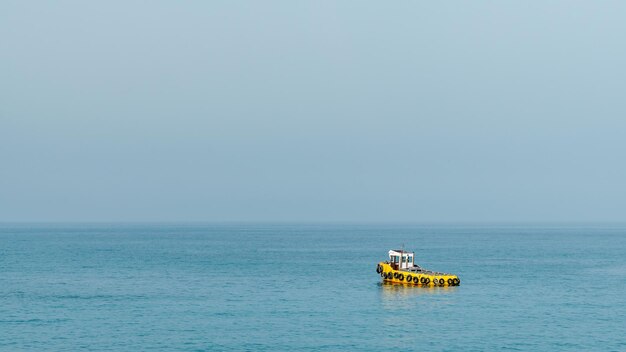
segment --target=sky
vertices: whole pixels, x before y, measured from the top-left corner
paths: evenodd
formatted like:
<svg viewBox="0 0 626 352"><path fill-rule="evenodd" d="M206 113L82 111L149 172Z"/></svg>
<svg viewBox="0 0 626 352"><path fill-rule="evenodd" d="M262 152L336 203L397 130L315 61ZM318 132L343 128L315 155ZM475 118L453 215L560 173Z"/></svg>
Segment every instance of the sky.
<svg viewBox="0 0 626 352"><path fill-rule="evenodd" d="M0 221L229 221L344 222L626 222L626 1L481 1L453 2L399 1L68 1L34 2L5 0L0 3Z"/></svg>

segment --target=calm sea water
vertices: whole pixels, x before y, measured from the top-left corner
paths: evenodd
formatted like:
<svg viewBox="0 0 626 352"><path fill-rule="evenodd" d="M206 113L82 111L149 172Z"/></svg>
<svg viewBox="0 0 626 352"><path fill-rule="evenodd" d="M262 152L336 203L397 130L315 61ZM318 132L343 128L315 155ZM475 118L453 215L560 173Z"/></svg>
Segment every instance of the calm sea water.
<svg viewBox="0 0 626 352"><path fill-rule="evenodd" d="M116 224L48 225L4 224L0 226L0 351L93 350L275 351L280 350L317 351L450 350L478 351L501 349L527 351L626 351L626 226L511 226L325 225L204 225ZM424 288L383 285L375 270L377 261L386 259L387 251L402 244L418 253L416 262L427 268L459 274L462 286L449 288Z"/></svg>

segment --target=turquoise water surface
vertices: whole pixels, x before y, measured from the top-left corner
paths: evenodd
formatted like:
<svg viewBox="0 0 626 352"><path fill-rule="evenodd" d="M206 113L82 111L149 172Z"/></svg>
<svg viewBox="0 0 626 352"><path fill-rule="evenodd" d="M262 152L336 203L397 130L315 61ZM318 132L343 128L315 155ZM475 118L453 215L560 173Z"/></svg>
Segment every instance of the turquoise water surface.
<svg viewBox="0 0 626 352"><path fill-rule="evenodd" d="M1 224L0 229L0 351L79 350L125 351L142 350L227 351L383 351L387 350L480 351L496 350L545 351L626 351L626 225L543 226L503 225L466 226L424 225L186 224ZM386 260L387 250L403 245L416 251L416 262L426 268L458 274L462 281L460 287L428 288L383 285L375 270L377 261Z"/></svg>

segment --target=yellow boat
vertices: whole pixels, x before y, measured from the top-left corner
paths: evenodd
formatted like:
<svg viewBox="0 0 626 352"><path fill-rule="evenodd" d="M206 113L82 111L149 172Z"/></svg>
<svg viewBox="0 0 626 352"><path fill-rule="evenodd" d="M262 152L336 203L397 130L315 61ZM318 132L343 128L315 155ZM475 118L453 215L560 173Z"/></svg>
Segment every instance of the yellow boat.
<svg viewBox="0 0 626 352"><path fill-rule="evenodd" d="M384 282L398 283L410 285L433 286L458 286L460 283L458 276L453 274L430 271L422 268L414 263L415 257L414 252L407 252L403 250L389 250L389 261L378 263L376 271L380 274Z"/></svg>

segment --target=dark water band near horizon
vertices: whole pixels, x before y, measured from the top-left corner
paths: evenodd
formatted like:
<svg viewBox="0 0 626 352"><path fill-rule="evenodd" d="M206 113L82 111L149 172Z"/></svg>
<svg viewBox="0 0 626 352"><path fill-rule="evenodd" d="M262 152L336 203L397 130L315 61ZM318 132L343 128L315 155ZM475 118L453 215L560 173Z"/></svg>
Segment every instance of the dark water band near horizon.
<svg viewBox="0 0 626 352"><path fill-rule="evenodd" d="M216 351L380 351L388 350L477 351L497 350L530 351L626 351L626 225L455 225L175 224L0 224L0 351L86 350L113 351L147 350ZM377 262L386 259L388 250L402 245L416 252L416 263L430 269L458 274L462 282L460 287L426 288L384 285L375 271Z"/></svg>

